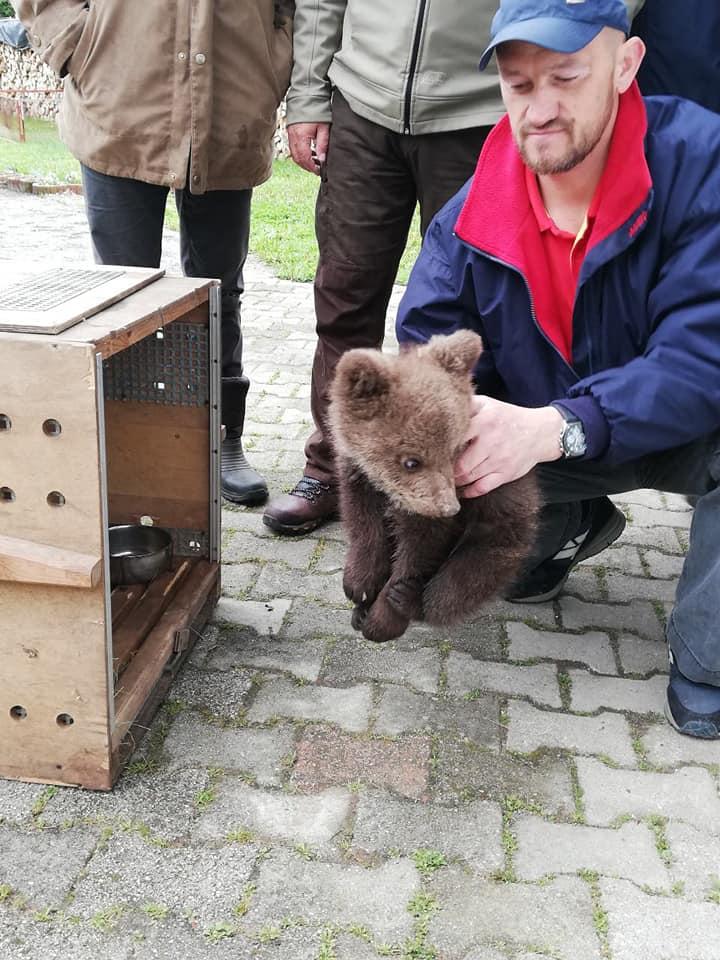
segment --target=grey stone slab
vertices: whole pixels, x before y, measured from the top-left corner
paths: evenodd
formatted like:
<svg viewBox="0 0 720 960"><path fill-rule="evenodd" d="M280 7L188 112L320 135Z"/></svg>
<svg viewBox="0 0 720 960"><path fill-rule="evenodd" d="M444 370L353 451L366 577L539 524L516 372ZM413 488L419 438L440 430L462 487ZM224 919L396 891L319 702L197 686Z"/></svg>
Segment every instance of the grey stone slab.
<svg viewBox="0 0 720 960"><path fill-rule="evenodd" d="M590 758L578 758L577 765L580 786L583 792L586 818L589 824L608 825L622 815L646 816L658 815L694 825L715 835L720 835L720 800L715 782L707 770L691 767L682 768L672 773L661 773L612 769Z"/></svg>
<svg viewBox="0 0 720 960"><path fill-rule="evenodd" d="M653 547L668 553L684 556L685 550L676 530L670 527L647 527L631 524L627 525L621 539L624 543L633 544L644 547Z"/></svg>
<svg viewBox="0 0 720 960"><path fill-rule="evenodd" d="M513 819L512 828L518 844L513 860L516 874L520 880L537 880L546 875L561 874L575 874L582 870L594 871L601 875L628 879L640 885L647 885L656 889L668 890L670 883L668 872L657 851L654 835L645 824L630 822L615 830L572 824L556 824L528 815L519 815Z"/></svg>
<svg viewBox="0 0 720 960"><path fill-rule="evenodd" d="M21 895L32 908L59 907L74 885L86 862L98 843L100 831L92 828L79 828L62 831L42 830L32 831L0 825L0 849L2 853L0 864L0 884L8 884L15 893Z"/></svg>
<svg viewBox="0 0 720 960"><path fill-rule="evenodd" d="M343 688L336 688L307 684L300 685L285 679L276 679L263 684L248 712L248 721L261 723L277 717L308 720L333 724L351 732L360 732L368 728L372 703L372 691L369 685L359 685Z"/></svg>
<svg viewBox="0 0 720 960"><path fill-rule="evenodd" d="M362 796L358 803L353 838L353 846L367 851L388 854L396 850L400 855L411 856L415 850L428 849L442 853L447 859L462 860L479 873L490 874L504 866L504 853L501 843L502 815L499 803L479 800L459 806L449 807L396 800L382 794L370 793Z"/></svg>
<svg viewBox="0 0 720 960"><path fill-rule="evenodd" d="M631 712L639 714L662 714L667 680L664 676L658 676L643 680L636 680L605 676L594 676L582 670L569 670L571 681L571 708L578 711L591 712L601 709L611 709Z"/></svg>
<svg viewBox="0 0 720 960"><path fill-rule="evenodd" d="M663 629L652 604L645 600L635 600L627 604L612 605L603 603L586 603L573 597L561 596L560 604L563 626L568 629L579 630L595 627L602 629L619 630L636 632L649 639L662 639Z"/></svg>
<svg viewBox="0 0 720 960"><path fill-rule="evenodd" d="M347 550L346 544L340 541L326 540L322 538L317 546L312 565L313 572L320 574L343 572Z"/></svg>
<svg viewBox="0 0 720 960"><path fill-rule="evenodd" d="M258 789L228 778L218 786L215 800L202 812L193 835L201 840L224 840L232 832L246 830L262 839L278 839L295 843L304 843L314 848L328 845L341 829L350 812L351 794L344 788L333 788L311 795L305 795Z"/></svg>
<svg viewBox="0 0 720 960"><path fill-rule="evenodd" d="M507 749L523 753L531 753L540 748L553 748L567 750L582 754L605 755L623 765L634 766L636 761L629 725L625 717L612 713L604 713L592 718L539 710L527 703L512 701L508 705L509 722L507 744Z"/></svg>
<svg viewBox="0 0 720 960"><path fill-rule="evenodd" d="M601 567L608 571L618 571L624 574L630 574L640 576L644 575L644 568L637 547L620 542L620 545L609 548L583 562L579 568L588 567L592 568Z"/></svg>
<svg viewBox="0 0 720 960"><path fill-rule="evenodd" d="M260 730L241 727L225 729L188 717L180 716L175 721L164 744L165 753L168 757L171 769L183 769L189 767L218 767L253 775L261 785L278 785L281 780L284 759L292 752L294 745L293 730L284 728L264 729Z"/></svg>
<svg viewBox="0 0 720 960"><path fill-rule="evenodd" d="M600 880L603 903L608 915L608 937L613 960L706 960L716 960L720 955L720 905L712 903L687 903L678 899L648 896L631 883L621 880Z"/></svg>
<svg viewBox="0 0 720 960"><path fill-rule="evenodd" d="M131 960L170 960L175 957L181 960L260 960L259 945L238 932L223 939L217 939L205 935L196 922L194 928L190 921L170 915L167 919L155 922L146 921L134 931L134 951ZM314 960L311 953L298 951L298 960ZM232 929L240 926L230 921L220 921ZM281 960L281 956L277 953L277 960ZM95 960L89 956L86 960Z"/></svg>
<svg viewBox="0 0 720 960"><path fill-rule="evenodd" d="M251 628L261 635L274 636L280 631L284 619L290 608L291 600L285 597L276 597L268 601L246 600L236 600L228 598L221 598L215 608L213 615L213 622L237 625Z"/></svg>
<svg viewBox="0 0 720 960"><path fill-rule="evenodd" d="M503 650L504 630L502 621L488 616L481 616L470 621L436 631L436 635L448 649L452 649L470 654L481 660L498 660L503 658Z"/></svg>
<svg viewBox="0 0 720 960"><path fill-rule="evenodd" d="M327 642L320 640L283 640L276 637L260 637L247 631L236 636L224 634L207 657L206 664L211 669L223 671L239 666L252 667L288 673L308 681L318 680Z"/></svg>
<svg viewBox="0 0 720 960"><path fill-rule="evenodd" d="M437 691L441 667L441 655L436 647L423 645L405 638L384 644L372 644L361 637L356 640L339 640L328 653L323 668L322 679L335 683L347 683L356 679L370 679L405 684L421 691L433 693Z"/></svg>
<svg viewBox="0 0 720 960"><path fill-rule="evenodd" d="M275 541L279 539L263 522L263 510L251 510L238 506L229 504L223 500L222 513L222 531L239 531L246 532L270 541Z"/></svg>
<svg viewBox="0 0 720 960"><path fill-rule="evenodd" d="M633 524L645 527L661 527L666 526L681 529L689 529L693 518L693 511L657 509L639 504L632 504L631 509Z"/></svg>
<svg viewBox="0 0 720 960"><path fill-rule="evenodd" d="M215 923L233 921L233 909L242 898L244 888L250 879L259 849L251 845L230 844L219 847L191 845L160 847L148 843L133 834L115 834L108 839L106 847L93 856L75 887L72 912L88 920L99 912L115 906L128 910L139 910L150 903L164 906L178 915L192 917L204 931Z"/></svg>
<svg viewBox="0 0 720 960"><path fill-rule="evenodd" d="M252 675L246 671L236 669L220 671L201 670L192 665L186 665L173 683L170 696L175 700L181 701L184 705L200 710L217 717L228 719L237 717L242 711L245 698L252 686Z"/></svg>
<svg viewBox="0 0 720 960"><path fill-rule="evenodd" d="M491 695L481 696L468 703L443 696L431 696L414 692L399 686L387 686L382 690L373 731L378 734L394 736L410 732L433 732L439 735L463 737L494 750L498 750L500 730L498 697Z"/></svg>
<svg viewBox="0 0 720 960"><path fill-rule="evenodd" d="M238 563L230 564L223 562L221 575L222 589L222 596L234 599L246 599L249 591L256 581L261 571L261 565L256 563Z"/></svg>
<svg viewBox="0 0 720 960"><path fill-rule="evenodd" d="M51 922L39 922L33 913L0 912L0 957L4 960L98 960L135 960L135 941L130 932L100 931L88 925L54 918Z"/></svg>
<svg viewBox="0 0 720 960"><path fill-rule="evenodd" d="M642 737L647 754L648 760L656 766L669 767L681 764L702 764L720 767L720 742L700 739L680 735L666 723L653 725Z"/></svg>
<svg viewBox="0 0 720 960"><path fill-rule="evenodd" d="M507 634L509 642L508 657L512 660L546 659L582 663L599 674L617 674L617 669L610 639L606 633L598 632L588 632L580 635L574 634L536 630L523 623L508 622L507 627Z"/></svg>
<svg viewBox="0 0 720 960"><path fill-rule="evenodd" d="M463 743L443 741L438 745L434 776L434 796L438 801L449 804L459 799L464 800L469 797L503 801L506 797L519 798L523 803L537 807L549 816L571 817L575 809L569 768L566 759L544 756L538 760L510 756L505 753L498 754Z"/></svg>
<svg viewBox="0 0 720 960"><path fill-rule="evenodd" d="M266 537L257 537L243 531L232 531L223 536L223 560L225 564L254 562L259 564L272 563L279 563L295 570L308 570L312 558L316 549L315 541L302 538L280 537L270 539ZM285 576L291 577L287 570Z"/></svg>
<svg viewBox="0 0 720 960"><path fill-rule="evenodd" d="M515 620L526 622L530 621L535 626L550 629L560 626L557 620L554 605L551 601L530 606L498 599L486 605L483 609L484 616L500 621Z"/></svg>
<svg viewBox="0 0 720 960"><path fill-rule="evenodd" d="M338 606L347 603L342 586L342 574L338 572L330 574L307 573L289 569L281 564L267 562L264 566L251 591L251 597L258 599L271 599L279 595L312 599Z"/></svg>
<svg viewBox="0 0 720 960"><path fill-rule="evenodd" d="M608 601L613 602L628 602L637 598L669 602L674 602L677 584L676 580L658 579L643 577L632 577L615 574L607 579Z"/></svg>
<svg viewBox="0 0 720 960"><path fill-rule="evenodd" d="M412 919L406 904L419 891L420 881L414 865L408 860L395 861L373 868L308 861L281 851L275 851L260 863L255 881L257 889L250 908L244 919L244 926L256 931L268 924L276 924L282 918L288 916L301 918L311 924L333 923L344 926L354 924L364 925L379 942L390 943L402 941L411 933Z"/></svg>
<svg viewBox="0 0 720 960"><path fill-rule="evenodd" d="M662 492L662 499L667 510L678 511L690 512L694 510L694 508L688 501L685 495L666 492Z"/></svg>
<svg viewBox="0 0 720 960"><path fill-rule="evenodd" d="M654 509L664 509L666 504L662 493L656 490L644 488L625 492L620 494L609 497L615 504L640 505Z"/></svg>
<svg viewBox="0 0 720 960"><path fill-rule="evenodd" d="M356 937L346 934L341 934L337 936L334 944L335 960L377 960L378 955L370 944Z"/></svg>
<svg viewBox="0 0 720 960"><path fill-rule="evenodd" d="M43 796L46 789L44 785L11 780L0 779L0 823L19 823L31 821L33 805Z"/></svg>
<svg viewBox="0 0 720 960"><path fill-rule="evenodd" d="M347 605L340 608L330 606L314 601L295 598L289 613L283 625L282 636L288 639L327 639L345 636L359 638L359 634L351 627L351 611Z"/></svg>
<svg viewBox="0 0 720 960"><path fill-rule="evenodd" d="M651 576L657 578L675 579L679 577L684 563L684 557L662 553L656 550L647 550L644 556Z"/></svg>
<svg viewBox="0 0 720 960"><path fill-rule="evenodd" d="M600 602L606 598L604 583L593 567L580 565L573 570L563 589L564 593L575 596L582 600L590 602Z"/></svg>
<svg viewBox="0 0 720 960"><path fill-rule="evenodd" d="M438 949L440 955L448 960L463 960L471 948L476 950L485 944L492 946L499 941L511 943L515 948L540 950L559 960L600 960L600 947L593 924L592 904L588 886L578 878L560 877L541 887L528 884L495 883L471 878L456 870L441 871L432 891L442 906L430 922L429 939Z"/></svg>
<svg viewBox="0 0 720 960"><path fill-rule="evenodd" d="M713 893L715 901L720 893L720 838L711 835L706 831L702 831L683 823L671 822L666 825L666 836L672 858L670 870L673 881L682 884L682 895L687 898L705 900Z"/></svg>
<svg viewBox="0 0 720 960"><path fill-rule="evenodd" d="M479 661L468 655L451 651L446 662L447 688L452 695L459 696L470 693L478 689L513 696L527 696L540 703L560 708L561 704L556 668L549 664L539 664L528 666L520 666L489 661Z"/></svg>
<svg viewBox="0 0 720 960"><path fill-rule="evenodd" d="M622 634L618 640L618 651L624 673L640 674L663 673L668 673L668 664L667 645L664 640L648 640L628 634Z"/></svg>

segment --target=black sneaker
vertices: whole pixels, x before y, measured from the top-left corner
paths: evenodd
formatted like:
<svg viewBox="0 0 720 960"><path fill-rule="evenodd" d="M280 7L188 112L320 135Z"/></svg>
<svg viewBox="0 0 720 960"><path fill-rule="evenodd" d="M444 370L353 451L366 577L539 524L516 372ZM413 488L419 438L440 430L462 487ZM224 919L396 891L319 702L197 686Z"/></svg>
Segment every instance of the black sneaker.
<svg viewBox="0 0 720 960"><path fill-rule="evenodd" d="M606 496L588 502L588 510L577 533L553 556L544 561L513 586L505 598L512 603L541 603L554 598L560 593L573 568L582 561L601 552L616 540L622 533L626 524L626 517Z"/></svg>
<svg viewBox="0 0 720 960"><path fill-rule="evenodd" d="M665 708L665 716L673 728L684 735L705 739L720 739L720 688L691 681L681 674L672 659Z"/></svg>

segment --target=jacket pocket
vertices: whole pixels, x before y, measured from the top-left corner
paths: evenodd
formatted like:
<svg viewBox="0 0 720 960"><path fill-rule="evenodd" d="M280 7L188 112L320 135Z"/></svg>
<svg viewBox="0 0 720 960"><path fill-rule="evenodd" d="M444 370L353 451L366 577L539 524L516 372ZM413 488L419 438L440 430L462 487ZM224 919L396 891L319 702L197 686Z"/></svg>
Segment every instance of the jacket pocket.
<svg viewBox="0 0 720 960"><path fill-rule="evenodd" d="M90 0L88 7L88 14L82 32L73 52L66 64L67 73L77 82L90 56L95 40L96 6L95 0Z"/></svg>

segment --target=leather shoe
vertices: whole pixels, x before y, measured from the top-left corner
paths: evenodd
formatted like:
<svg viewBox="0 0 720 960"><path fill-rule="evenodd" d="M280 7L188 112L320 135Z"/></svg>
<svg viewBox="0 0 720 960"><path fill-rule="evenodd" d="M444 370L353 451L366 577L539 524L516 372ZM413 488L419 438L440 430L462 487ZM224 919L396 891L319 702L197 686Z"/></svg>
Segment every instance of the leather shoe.
<svg viewBox="0 0 720 960"><path fill-rule="evenodd" d="M241 436L233 430L229 430L221 445L221 494L225 499L234 503L250 506L262 504L268 499L268 488L265 480L248 462L243 450Z"/></svg>
<svg viewBox="0 0 720 960"><path fill-rule="evenodd" d="M271 501L263 516L263 522L275 532L288 535L295 535L307 533L330 521L338 518L338 495L335 487L304 475L290 493L279 497Z"/></svg>

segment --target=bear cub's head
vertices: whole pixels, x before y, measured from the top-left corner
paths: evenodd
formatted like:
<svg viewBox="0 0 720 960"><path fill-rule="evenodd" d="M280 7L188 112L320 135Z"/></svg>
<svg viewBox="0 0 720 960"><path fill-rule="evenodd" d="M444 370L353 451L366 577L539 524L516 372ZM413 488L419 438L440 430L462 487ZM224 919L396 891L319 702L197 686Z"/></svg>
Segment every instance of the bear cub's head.
<svg viewBox="0 0 720 960"><path fill-rule="evenodd" d="M464 446L471 416L472 381L471 374L482 352L482 339L468 329L446 336L435 336L425 345L408 349L396 357L370 349L353 349L344 354L339 362L331 389L330 423L337 452L356 464L375 487L385 493L396 507L407 512L432 517L451 517L460 510L454 482L454 462Z"/></svg>

